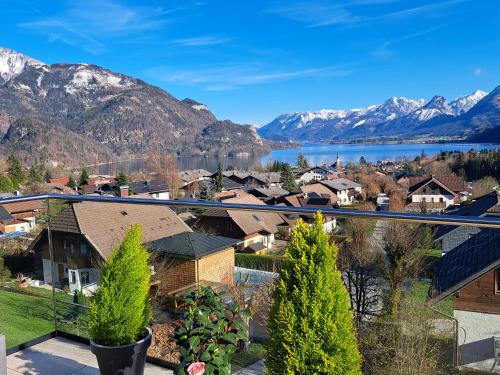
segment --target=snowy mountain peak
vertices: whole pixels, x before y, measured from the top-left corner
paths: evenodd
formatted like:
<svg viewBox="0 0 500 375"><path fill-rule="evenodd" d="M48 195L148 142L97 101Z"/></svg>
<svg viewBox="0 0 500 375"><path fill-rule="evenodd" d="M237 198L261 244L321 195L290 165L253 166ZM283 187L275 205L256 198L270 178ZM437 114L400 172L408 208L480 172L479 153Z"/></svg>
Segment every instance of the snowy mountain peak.
<svg viewBox="0 0 500 375"><path fill-rule="evenodd" d="M472 94L463 96L456 99L450 103L450 107L455 115L459 115L465 113L475 105L489 93L479 90L475 90Z"/></svg>
<svg viewBox="0 0 500 375"><path fill-rule="evenodd" d="M427 121L437 116L446 115L453 115L453 111L447 101L443 96L436 95L432 99L419 109L413 112L410 116L412 119L420 121Z"/></svg>
<svg viewBox="0 0 500 375"><path fill-rule="evenodd" d="M10 49L4 48L0 48L0 84L6 82L22 73L24 69L27 65L36 66L46 65L45 64L28 56L22 54Z"/></svg>

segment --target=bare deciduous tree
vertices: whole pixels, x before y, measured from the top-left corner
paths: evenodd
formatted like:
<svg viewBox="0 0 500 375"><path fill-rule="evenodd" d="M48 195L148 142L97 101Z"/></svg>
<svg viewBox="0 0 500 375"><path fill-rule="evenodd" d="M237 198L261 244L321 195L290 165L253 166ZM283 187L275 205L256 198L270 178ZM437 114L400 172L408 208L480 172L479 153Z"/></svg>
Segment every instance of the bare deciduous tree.
<svg viewBox="0 0 500 375"><path fill-rule="evenodd" d="M405 298L402 302L400 310L394 320L366 324L359 332L359 338L360 348L364 358L363 373L373 375L438 375L450 374L449 369L439 363L441 353L434 337L433 315L431 311L422 304L410 298Z"/></svg>
<svg viewBox="0 0 500 375"><path fill-rule="evenodd" d="M428 240L423 227L414 224L410 224L399 222L391 222L384 225L382 236L382 245L385 254L379 260L380 268L384 277L388 283L390 288L387 306L387 312L391 315L396 315L400 304L403 284L410 278L415 276L421 268L422 256L422 252L418 250L423 248L428 245Z"/></svg>
<svg viewBox="0 0 500 375"><path fill-rule="evenodd" d="M360 321L364 316L374 314L376 310L380 296L374 269L374 265L376 258L370 239L371 229L372 222L365 220L347 219L345 226L345 233L349 238L341 244L341 249L338 260L339 268L344 272L345 276L344 281L350 297L351 308L355 311L356 320Z"/></svg>
<svg viewBox="0 0 500 375"><path fill-rule="evenodd" d="M162 154L153 152L148 154L147 164L149 169L151 169L158 177L162 181L166 184L170 190L171 198L175 198L179 197L180 189L182 186L182 182L179 171L177 166L177 162L175 156L171 154Z"/></svg>

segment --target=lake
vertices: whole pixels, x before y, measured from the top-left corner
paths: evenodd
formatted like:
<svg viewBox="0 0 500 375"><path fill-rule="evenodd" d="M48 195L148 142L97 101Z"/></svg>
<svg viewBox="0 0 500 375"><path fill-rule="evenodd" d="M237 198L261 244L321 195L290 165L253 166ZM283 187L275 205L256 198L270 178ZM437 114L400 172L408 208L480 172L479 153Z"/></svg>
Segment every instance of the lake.
<svg viewBox="0 0 500 375"><path fill-rule="evenodd" d="M320 165L326 162L330 164L334 162L338 153L342 162L358 162L362 155L368 162L376 162L380 160L392 160L413 159L423 152L428 155L436 154L442 151L450 151L454 150L467 151L471 149L477 150L498 148L500 145L488 144L474 144L440 143L438 144L306 144L296 148L273 150L267 154L259 156L237 157L178 157L177 162L179 170L196 169L202 168L211 171L215 171L219 162L224 168L231 167L237 167L243 169L249 169L259 163L266 164L275 160L296 164L297 155L302 153L312 165ZM90 168L92 173L115 175L119 170L128 173L144 169L145 160L133 160L94 166Z"/></svg>

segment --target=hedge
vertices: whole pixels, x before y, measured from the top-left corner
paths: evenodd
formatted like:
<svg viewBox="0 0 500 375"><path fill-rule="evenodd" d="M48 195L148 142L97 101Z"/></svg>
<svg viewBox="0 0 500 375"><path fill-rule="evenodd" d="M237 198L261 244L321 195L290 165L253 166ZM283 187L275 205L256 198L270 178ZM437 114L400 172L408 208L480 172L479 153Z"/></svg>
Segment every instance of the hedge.
<svg viewBox="0 0 500 375"><path fill-rule="evenodd" d="M289 263L289 259L283 256L271 255L260 255L241 253L235 253L235 263L237 267L261 270L263 271L276 272L282 267L288 263Z"/></svg>

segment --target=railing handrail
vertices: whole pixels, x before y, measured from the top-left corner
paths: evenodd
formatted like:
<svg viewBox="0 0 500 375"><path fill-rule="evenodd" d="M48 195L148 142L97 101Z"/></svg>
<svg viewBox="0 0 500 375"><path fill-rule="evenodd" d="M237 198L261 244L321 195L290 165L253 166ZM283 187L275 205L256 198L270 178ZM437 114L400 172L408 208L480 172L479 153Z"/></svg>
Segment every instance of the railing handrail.
<svg viewBox="0 0 500 375"><path fill-rule="evenodd" d="M91 202L159 205L192 208L209 208L258 212L270 212L282 214L288 214L311 215L319 211L328 216L347 218L390 220L419 223L492 228L500 229L500 218L471 216L443 215L400 212L353 210L349 209L323 208L310 208L268 205L246 204L205 201L187 200L170 200L145 198L87 195L51 194L42 194L22 196L0 199L0 204L32 201L50 199L74 202Z"/></svg>

